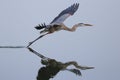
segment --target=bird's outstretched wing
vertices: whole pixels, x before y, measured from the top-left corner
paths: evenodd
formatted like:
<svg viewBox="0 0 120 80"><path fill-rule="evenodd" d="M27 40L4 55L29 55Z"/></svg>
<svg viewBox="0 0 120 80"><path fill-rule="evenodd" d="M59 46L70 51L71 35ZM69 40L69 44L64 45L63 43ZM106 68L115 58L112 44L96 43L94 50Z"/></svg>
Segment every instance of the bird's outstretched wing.
<svg viewBox="0 0 120 80"><path fill-rule="evenodd" d="M75 73L77 75L81 76L83 74L79 71L81 70L75 69L65 69L65 70Z"/></svg>
<svg viewBox="0 0 120 80"><path fill-rule="evenodd" d="M58 24L62 23L70 16L74 14L77 10L79 6L79 3L76 3L72 5L61 12L51 23L52 24Z"/></svg>

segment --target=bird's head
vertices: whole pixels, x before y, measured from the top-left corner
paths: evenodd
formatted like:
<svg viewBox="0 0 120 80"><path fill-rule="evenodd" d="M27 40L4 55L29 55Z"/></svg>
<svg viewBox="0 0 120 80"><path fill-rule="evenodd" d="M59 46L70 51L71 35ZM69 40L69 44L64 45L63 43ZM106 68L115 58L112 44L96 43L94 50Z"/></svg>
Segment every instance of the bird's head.
<svg viewBox="0 0 120 80"><path fill-rule="evenodd" d="M77 24L81 27L89 26L93 26L94 25L82 23Z"/></svg>

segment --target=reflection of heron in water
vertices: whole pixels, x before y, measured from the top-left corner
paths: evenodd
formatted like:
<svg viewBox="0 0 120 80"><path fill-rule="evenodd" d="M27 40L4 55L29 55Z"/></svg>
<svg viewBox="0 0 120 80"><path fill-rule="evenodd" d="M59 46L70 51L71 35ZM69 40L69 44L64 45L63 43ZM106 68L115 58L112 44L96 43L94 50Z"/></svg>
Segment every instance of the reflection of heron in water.
<svg viewBox="0 0 120 80"><path fill-rule="evenodd" d="M93 26L91 24L79 23L72 26L74 27L70 28L68 27L63 23L68 17L73 15L77 10L79 6L79 3L75 3L77 4L74 4L62 11L49 25L44 24L46 23L40 25L40 24L34 28L38 29L36 30L41 30L40 33L47 33L45 34L44 34L39 37L33 41L29 43L29 46L37 40L42 37L48 34L54 33L55 31L64 30L72 32L76 30L78 27L91 26Z"/></svg>
<svg viewBox="0 0 120 80"><path fill-rule="evenodd" d="M49 80L49 79L54 77L59 71L65 70L75 73L77 75L81 75L81 73L79 69L84 70L88 69L92 69L95 67L90 67L78 65L77 62L73 61L71 61L64 63L54 60L56 59L51 59L44 56L32 49L33 48L28 47L29 51L30 51L35 54L41 58L42 58L41 61L42 64L46 66L40 68L38 72L37 80ZM72 65L76 67L72 69L70 69L66 68L71 65Z"/></svg>

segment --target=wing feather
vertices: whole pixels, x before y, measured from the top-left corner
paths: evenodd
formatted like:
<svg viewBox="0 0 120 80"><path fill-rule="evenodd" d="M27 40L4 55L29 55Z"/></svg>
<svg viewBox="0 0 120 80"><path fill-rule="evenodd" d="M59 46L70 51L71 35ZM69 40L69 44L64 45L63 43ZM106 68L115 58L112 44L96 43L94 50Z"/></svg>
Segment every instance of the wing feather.
<svg viewBox="0 0 120 80"><path fill-rule="evenodd" d="M79 6L79 3L76 3L72 5L61 12L51 23L52 24L58 24L62 23L70 16L74 14L77 10Z"/></svg>

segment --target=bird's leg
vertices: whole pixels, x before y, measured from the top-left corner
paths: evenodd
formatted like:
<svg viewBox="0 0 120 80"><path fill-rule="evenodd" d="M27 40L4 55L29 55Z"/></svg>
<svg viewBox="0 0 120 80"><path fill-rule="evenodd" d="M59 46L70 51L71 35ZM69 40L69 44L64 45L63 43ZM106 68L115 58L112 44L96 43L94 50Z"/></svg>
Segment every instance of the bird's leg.
<svg viewBox="0 0 120 80"><path fill-rule="evenodd" d="M27 47L28 47L34 43L34 42L43 37L43 35L40 36L34 40L30 42L29 43Z"/></svg>
<svg viewBox="0 0 120 80"><path fill-rule="evenodd" d="M39 57L43 59L48 59L48 60L50 59L41 54L29 47L27 47L29 51L33 53Z"/></svg>
<svg viewBox="0 0 120 80"><path fill-rule="evenodd" d="M40 36L34 40L30 42L29 43L27 47L28 47L33 44L33 43L41 38L46 35L50 33L46 33L46 34Z"/></svg>

